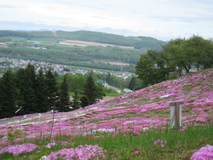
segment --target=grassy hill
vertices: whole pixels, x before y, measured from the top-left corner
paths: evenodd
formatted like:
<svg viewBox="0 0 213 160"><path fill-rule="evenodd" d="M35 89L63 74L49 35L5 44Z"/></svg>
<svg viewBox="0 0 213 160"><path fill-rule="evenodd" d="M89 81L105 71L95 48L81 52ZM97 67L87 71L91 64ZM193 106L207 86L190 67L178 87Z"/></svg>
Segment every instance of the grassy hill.
<svg viewBox="0 0 213 160"><path fill-rule="evenodd" d="M84 155L83 150L88 157L88 152L92 153L98 159L117 159L121 160L126 159L133 159L137 160L142 159L188 159L200 148L208 144L213 146L213 136L212 138L213 129L213 69L186 75L176 79L170 80L136 91L136 92L124 95L86 107L86 108L64 113L55 113L54 117L51 113L46 113L42 115L34 114L25 119L21 118L15 122L4 120L0 120L0 132L1 138L0 142L1 146L8 146L9 140L16 144L30 142L39 146L36 150L31 153L26 153L16 156L16 159L22 159L24 156L30 158L38 159L53 152L51 155L63 153L63 148L70 148L66 150L70 157L72 152L81 152L74 156L78 157L80 153ZM169 102L174 101L179 101L180 99L184 102L182 106L183 110L183 127L178 131L169 128L170 114ZM12 158L12 155L5 153L3 159ZM91 147L89 152L86 148ZM4 137L7 135L10 139Z"/></svg>

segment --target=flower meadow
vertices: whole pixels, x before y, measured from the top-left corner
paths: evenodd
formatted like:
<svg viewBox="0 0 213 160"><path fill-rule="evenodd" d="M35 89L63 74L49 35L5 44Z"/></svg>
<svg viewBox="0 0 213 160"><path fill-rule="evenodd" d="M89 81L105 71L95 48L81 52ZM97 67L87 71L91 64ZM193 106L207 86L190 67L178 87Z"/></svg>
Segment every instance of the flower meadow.
<svg viewBox="0 0 213 160"><path fill-rule="evenodd" d="M213 70L205 70L207 71L198 72L185 75L177 79L170 80L147 87L132 93L120 96L110 100L105 101L70 112L34 114L20 117L14 117L15 121L6 121L9 119L4 119L0 120L0 159L42 159L50 160L59 159L63 159L67 160L74 159L84 160L91 159L114 159L118 160L129 159L189 159L195 160L202 159L212 159L213 151L213 74ZM170 127L170 102L183 100L182 109L182 127L177 131Z"/></svg>

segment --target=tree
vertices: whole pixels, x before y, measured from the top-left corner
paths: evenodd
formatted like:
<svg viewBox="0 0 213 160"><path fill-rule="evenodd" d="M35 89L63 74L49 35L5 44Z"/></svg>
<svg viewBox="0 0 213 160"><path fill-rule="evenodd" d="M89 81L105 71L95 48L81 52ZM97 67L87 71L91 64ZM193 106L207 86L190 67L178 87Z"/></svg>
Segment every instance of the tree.
<svg viewBox="0 0 213 160"><path fill-rule="evenodd" d="M2 118L11 117L15 115L15 111L19 108L16 107L16 103L18 92L17 88L16 87L15 81L13 73L9 70L5 72L0 82L0 114L0 118Z"/></svg>
<svg viewBox="0 0 213 160"><path fill-rule="evenodd" d="M193 36L186 41L185 46L187 52L190 53L193 60L195 66L196 66L198 72L200 68L200 67L207 68L211 67L210 62L212 65L213 59L213 54L212 56L213 50L212 52L213 46L212 41L203 39L202 37L193 35Z"/></svg>
<svg viewBox="0 0 213 160"><path fill-rule="evenodd" d="M60 88L60 104L58 110L64 112L62 111L67 111L71 110L69 108L70 101L69 99L68 84L67 79L67 75L64 75L63 77L63 81Z"/></svg>
<svg viewBox="0 0 213 160"><path fill-rule="evenodd" d="M136 82L136 78L133 76L130 81L129 85L128 86L129 89L134 90L134 87Z"/></svg>
<svg viewBox="0 0 213 160"><path fill-rule="evenodd" d="M53 97L59 96L58 92L57 83L55 76L51 70L49 69L45 74L45 80L47 87L47 94L49 99L49 103L48 110L50 110L52 105L53 105L55 100L54 99Z"/></svg>
<svg viewBox="0 0 213 160"><path fill-rule="evenodd" d="M185 70L185 73L188 74L190 69L191 69L192 65L194 61L193 54L188 50L188 46L186 46L186 41L185 39L177 38L179 39L172 40L165 46L163 48L164 50L162 51L168 55L169 62L168 65L174 67L178 69L179 75L179 76L181 75L183 70Z"/></svg>
<svg viewBox="0 0 213 160"><path fill-rule="evenodd" d="M169 41L166 45L162 47L164 49L161 51L148 51L146 55L142 55L139 61L136 66L136 73L139 77L144 82L146 86L149 84L154 84L160 82L169 78L169 75L173 75L173 77L181 76L184 70L187 75L191 68L195 66L198 70L203 67L204 69L212 67L213 61L213 40L206 40L199 36L193 36L186 40L185 38L183 39L180 38ZM179 75L175 74L178 72Z"/></svg>
<svg viewBox="0 0 213 160"><path fill-rule="evenodd" d="M99 99L102 99L105 94L104 95L103 86L104 85L98 84L97 83L94 79L93 77L93 73L90 73L87 78L86 81L85 85L84 86L83 95L87 96L87 97L89 100L89 105L96 103Z"/></svg>
<svg viewBox="0 0 213 160"><path fill-rule="evenodd" d="M213 41L211 40L205 40L206 44L205 46L206 50L205 49L204 59L202 63L203 67L203 69L212 68L213 66Z"/></svg>
<svg viewBox="0 0 213 160"><path fill-rule="evenodd" d="M133 76L129 82L128 87L129 89L134 90L134 91L142 88L143 86L143 81L141 80L137 77Z"/></svg>
<svg viewBox="0 0 213 160"><path fill-rule="evenodd" d="M74 110L79 109L81 104L79 103L81 103L80 100L79 94L77 90L75 90L74 93L72 104L72 109Z"/></svg>
<svg viewBox="0 0 213 160"><path fill-rule="evenodd" d="M73 76L73 74L69 74L67 78L68 82L68 87L70 92L75 92L75 91L83 89L83 87L86 81L85 75L78 74L74 74Z"/></svg>
<svg viewBox="0 0 213 160"><path fill-rule="evenodd" d="M147 53L147 54L141 56L140 60L136 65L136 72L135 72L144 83L145 85L146 86L150 84L152 85L153 84L161 82L168 79L169 77L169 71L170 73L173 69L173 67L168 66L167 63L167 56L163 52L159 52L151 50L150 49Z"/></svg>
<svg viewBox="0 0 213 160"><path fill-rule="evenodd" d="M49 104L48 99L48 94L47 85L45 81L45 76L43 72L43 70L41 67L38 72L38 75L36 77L36 87L35 91L37 99L36 97L36 106L37 104L36 111L39 112L44 112L48 111L49 107L48 109Z"/></svg>
<svg viewBox="0 0 213 160"><path fill-rule="evenodd" d="M80 99L81 103L81 107L83 108L89 105L90 103L89 99L86 95L82 95Z"/></svg>
<svg viewBox="0 0 213 160"><path fill-rule="evenodd" d="M24 105L23 91L25 86L25 69L21 68L15 73L15 77L16 85L18 89L19 93L17 99L18 99L17 101L17 105L22 106ZM19 114L24 114L23 107L22 109L22 113Z"/></svg>
<svg viewBox="0 0 213 160"><path fill-rule="evenodd" d="M97 96L96 91L97 93L97 87L95 83L95 81L93 77L92 73L90 73L87 78L86 81L86 85L85 83L83 94L87 96L89 100L89 103L90 105L96 103L97 101Z"/></svg>
<svg viewBox="0 0 213 160"><path fill-rule="evenodd" d="M35 89L36 87L36 78L35 69L33 65L29 64L28 64L26 68L19 71L17 75L20 79L16 78L17 82L18 80L18 85L20 92L20 104L22 105L23 109L23 114L35 113L37 109L35 108L37 107L36 102L37 101Z"/></svg>
<svg viewBox="0 0 213 160"><path fill-rule="evenodd" d="M104 96L106 96L104 89L104 87L102 83L98 82L96 84L97 88L96 95L97 100L103 99Z"/></svg>

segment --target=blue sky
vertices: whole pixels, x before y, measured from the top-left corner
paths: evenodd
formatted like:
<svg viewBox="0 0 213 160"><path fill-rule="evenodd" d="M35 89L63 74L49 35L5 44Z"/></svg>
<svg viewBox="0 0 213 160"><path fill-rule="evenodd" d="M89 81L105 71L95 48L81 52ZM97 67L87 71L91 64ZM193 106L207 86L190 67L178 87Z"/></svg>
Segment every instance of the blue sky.
<svg viewBox="0 0 213 160"><path fill-rule="evenodd" d="M202 36L207 39L213 38L213 0L0 0L0 30L8 29L9 30L37 30L41 29L74 31L75 30L85 30L98 31L128 36L148 36L167 41L178 37L185 38L191 37L193 34Z"/></svg>

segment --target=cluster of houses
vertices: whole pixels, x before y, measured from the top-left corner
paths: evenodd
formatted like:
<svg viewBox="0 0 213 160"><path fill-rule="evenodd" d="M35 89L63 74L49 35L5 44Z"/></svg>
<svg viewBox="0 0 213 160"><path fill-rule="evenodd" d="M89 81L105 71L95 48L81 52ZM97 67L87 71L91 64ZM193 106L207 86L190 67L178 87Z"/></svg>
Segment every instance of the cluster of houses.
<svg viewBox="0 0 213 160"><path fill-rule="evenodd" d="M67 67L66 65L57 64L53 64L46 62L40 62L32 60L27 60L4 57L0 57L0 68L8 69L19 68L25 68L29 63L35 66L35 71L38 72L38 70L42 67L44 71L44 72L50 69L60 74L72 73L73 74L83 74L83 75L89 72L88 70L76 69L72 69L71 67ZM110 72L111 75L115 75L115 76L124 78L125 79L134 75L133 73L119 72ZM105 74L109 74L109 72L105 72L96 70L93 70L94 73Z"/></svg>
<svg viewBox="0 0 213 160"><path fill-rule="evenodd" d="M7 44L3 42L0 42L0 47L7 47Z"/></svg>

